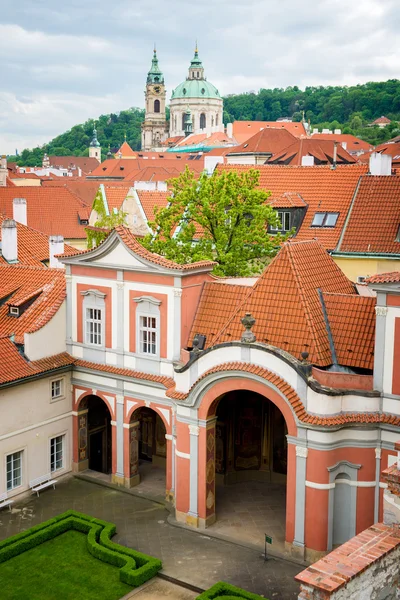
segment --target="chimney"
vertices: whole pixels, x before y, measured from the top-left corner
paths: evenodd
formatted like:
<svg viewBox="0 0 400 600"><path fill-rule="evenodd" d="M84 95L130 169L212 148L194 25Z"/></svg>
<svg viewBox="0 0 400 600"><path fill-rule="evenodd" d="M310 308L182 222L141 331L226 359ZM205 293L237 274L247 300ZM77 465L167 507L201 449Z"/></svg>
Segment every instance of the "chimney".
<svg viewBox="0 0 400 600"><path fill-rule="evenodd" d="M388 154L377 153L375 152L370 155L369 168L370 174L376 176L390 176L392 169L392 156Z"/></svg>
<svg viewBox="0 0 400 600"><path fill-rule="evenodd" d="M9 263L14 263L18 261L17 229L17 225L15 220L11 219L5 219L2 224L2 255L5 260Z"/></svg>
<svg viewBox="0 0 400 600"><path fill-rule="evenodd" d="M226 134L228 138L233 138L233 125L232 123L228 123L226 127Z"/></svg>
<svg viewBox="0 0 400 600"><path fill-rule="evenodd" d="M341 135L342 131L341 133L341 129L334 129L334 134L339 135Z"/></svg>
<svg viewBox="0 0 400 600"><path fill-rule="evenodd" d="M64 237L60 235L49 236L49 264L50 268L64 268L64 266L55 256L64 253Z"/></svg>
<svg viewBox="0 0 400 600"><path fill-rule="evenodd" d="M314 166L314 156L310 155L303 155L301 161L301 166Z"/></svg>
<svg viewBox="0 0 400 600"><path fill-rule="evenodd" d="M13 218L15 221L24 225L27 225L27 206L26 199L22 198L13 198Z"/></svg>
<svg viewBox="0 0 400 600"><path fill-rule="evenodd" d="M8 173L7 164L7 160L6 155L2 155L0 159L0 187L6 187L7 183L7 177Z"/></svg>
<svg viewBox="0 0 400 600"><path fill-rule="evenodd" d="M346 149L347 151L347 142L343 141L342 143L341 141L341 145L345 151Z"/></svg>

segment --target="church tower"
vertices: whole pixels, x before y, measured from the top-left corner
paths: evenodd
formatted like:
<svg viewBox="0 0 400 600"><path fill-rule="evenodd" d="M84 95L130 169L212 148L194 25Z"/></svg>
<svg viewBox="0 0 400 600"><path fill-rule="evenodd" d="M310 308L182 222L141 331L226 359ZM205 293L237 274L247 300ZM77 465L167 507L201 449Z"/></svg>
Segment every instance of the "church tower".
<svg viewBox="0 0 400 600"><path fill-rule="evenodd" d="M93 136L89 146L89 157L92 157L97 159L100 164L101 162L101 147L99 141L98 143L97 135L97 131L94 125L93 132Z"/></svg>
<svg viewBox="0 0 400 600"><path fill-rule="evenodd" d="M142 124L142 142L141 146L143 151L162 151L161 143L167 139L168 135L168 128L166 120L165 103L166 105L166 92L163 74L160 70L156 50L154 49L152 64L147 76L145 95L145 120Z"/></svg>

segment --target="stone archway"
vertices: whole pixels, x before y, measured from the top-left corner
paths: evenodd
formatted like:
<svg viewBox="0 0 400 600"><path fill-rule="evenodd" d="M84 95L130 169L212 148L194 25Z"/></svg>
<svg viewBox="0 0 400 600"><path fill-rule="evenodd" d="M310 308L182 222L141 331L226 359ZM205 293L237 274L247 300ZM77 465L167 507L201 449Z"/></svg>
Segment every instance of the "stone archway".
<svg viewBox="0 0 400 600"><path fill-rule="evenodd" d="M77 416L77 437L76 441L77 447L75 454L77 457L77 470L80 471L88 469L106 474L110 474L112 469L112 445L111 416L109 408L106 402L100 397L93 394L89 394L84 397L79 404Z"/></svg>
<svg viewBox="0 0 400 600"><path fill-rule="evenodd" d="M163 486L162 494L165 495L166 481L167 450L166 429L165 424L159 413L152 409L147 407L139 407L131 414L129 426L129 477L128 486L133 487L141 483L145 482L149 485L153 486L155 491L161 491L157 489Z"/></svg>
<svg viewBox="0 0 400 600"><path fill-rule="evenodd" d="M296 452L294 444L287 444L287 435L297 437L297 428L295 418L289 403L278 389L268 382L237 375L233 377L220 378L213 384L207 386L199 405L199 418L205 422L205 427L200 427L199 452L199 526L206 527L213 525L218 517L218 477L224 483L228 481L258 479L265 482L266 486L284 485L281 498L286 499L286 510L282 517L282 529L280 542L283 550L286 542L292 543L294 538L296 486ZM247 415L236 408L236 422L224 424L222 418L225 404L225 413L229 415L229 407L234 401L240 407L249 409ZM232 448L236 436L239 441L242 434L246 447L249 436L255 439L251 453ZM263 523L257 523L261 540L264 533ZM230 450L221 460L221 448ZM220 433L224 427L228 427L229 435ZM253 402L253 415L249 408ZM237 421L241 419L243 423L241 427ZM266 489L266 498L271 490ZM258 427L257 418L261 421Z"/></svg>

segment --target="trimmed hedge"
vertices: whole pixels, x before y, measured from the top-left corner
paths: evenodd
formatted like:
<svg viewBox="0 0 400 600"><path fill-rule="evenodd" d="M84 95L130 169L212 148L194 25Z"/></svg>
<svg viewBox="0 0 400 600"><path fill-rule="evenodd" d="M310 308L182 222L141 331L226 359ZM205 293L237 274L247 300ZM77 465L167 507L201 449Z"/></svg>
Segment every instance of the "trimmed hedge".
<svg viewBox="0 0 400 600"><path fill-rule="evenodd" d="M70 510L56 517L0 542L0 563L4 562L65 532L72 529L87 534L87 549L95 558L120 568L119 575L121 581L134 587L138 587L153 577L162 567L161 561L132 549L122 546L111 541L111 537L116 533L116 525Z"/></svg>
<svg viewBox="0 0 400 600"><path fill-rule="evenodd" d="M240 599L247 600L266 600L265 598L259 595L252 593L246 591L242 589L224 582L219 582L196 598L196 600L236 600Z"/></svg>

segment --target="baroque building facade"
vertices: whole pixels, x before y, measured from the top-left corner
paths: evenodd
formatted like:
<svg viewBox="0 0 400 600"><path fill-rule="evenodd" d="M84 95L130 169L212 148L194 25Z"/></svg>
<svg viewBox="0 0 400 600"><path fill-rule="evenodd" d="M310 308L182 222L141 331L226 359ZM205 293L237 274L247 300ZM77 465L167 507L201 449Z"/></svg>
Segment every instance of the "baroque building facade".
<svg viewBox="0 0 400 600"><path fill-rule="evenodd" d="M155 49L151 68L147 76L145 95L145 119L142 125L142 151L163 151L162 143L168 138L181 137L194 133L210 133L224 132L223 117L223 101L217 88L206 79L202 62L199 57L198 50L196 45L194 56L190 64L187 78L172 91L170 102L170 116L169 127L166 121L166 91L164 77L159 67Z"/></svg>
<svg viewBox="0 0 400 600"><path fill-rule="evenodd" d="M152 64L147 76L145 95L145 119L142 125L142 151L155 151L162 150L161 144L168 138L168 125L166 121L166 91L163 73L161 71L158 64L158 59L156 49L154 49Z"/></svg>
<svg viewBox="0 0 400 600"><path fill-rule="evenodd" d="M72 378L73 467L77 472L88 468L109 474L114 483L128 487L139 484L144 460L165 468L165 496L173 503L177 520L197 528L207 528L219 519L218 486L256 481L281 487L285 513L283 542L291 554L312 560L381 519L383 484L379 473L395 460L394 445L399 436L400 414L399 361L400 283L374 283L378 293L375 319L375 299L360 298L317 242L287 244L252 289L217 281L210 275L214 263L207 262L179 265L145 250L125 227L117 227L99 247L79 255L63 257L67 275L67 349L74 358ZM316 329L302 330L289 323L292 313L298 324L303 293L313 299L308 310L315 311L315 301L325 281L323 299L336 345L335 359L331 359L328 337L320 345L312 340ZM371 334L361 345L362 360L348 350L353 334L343 342L345 326L336 327L335 312L338 305L350 324L352 312L344 307L348 304L366 320L360 327ZM275 326L272 304L275 277L283 277L278 287L298 303L298 310L281 314ZM298 267L311 262L315 268L303 271L303 290L298 299L290 271L293 260ZM271 328L290 325L280 346L262 333L264 313ZM318 366L333 362L365 366L351 371ZM262 305L256 321L239 319L249 308L254 312ZM235 317L227 318L239 297L247 297ZM300 336L306 345L286 351ZM308 279L321 263L318 282ZM323 314L312 314L323 330ZM338 295L329 287L336 278ZM253 326L256 335L242 335Z"/></svg>

